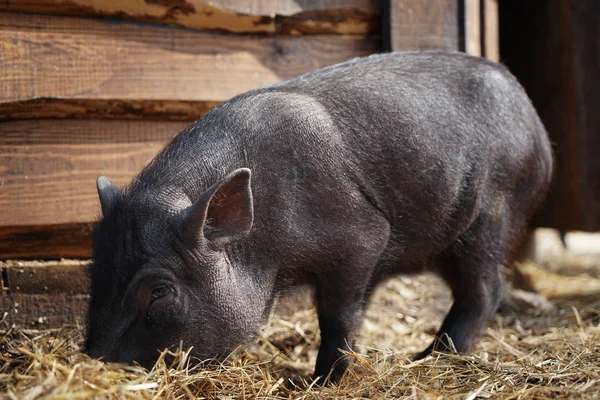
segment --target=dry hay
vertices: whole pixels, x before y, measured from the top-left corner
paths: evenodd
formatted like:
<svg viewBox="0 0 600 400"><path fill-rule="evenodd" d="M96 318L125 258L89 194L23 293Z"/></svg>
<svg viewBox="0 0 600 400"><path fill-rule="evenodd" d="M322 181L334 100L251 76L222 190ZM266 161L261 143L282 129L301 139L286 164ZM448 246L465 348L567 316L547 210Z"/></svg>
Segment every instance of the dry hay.
<svg viewBox="0 0 600 400"><path fill-rule="evenodd" d="M409 356L427 345L450 303L449 293L437 279L429 276L392 280L378 290L357 340L357 353L349 354L355 361L340 384L325 388L300 382L309 377L315 361L318 342L318 329L313 310L296 311L285 319L275 316L253 344L237 352L221 365L188 367L186 352L179 350L172 365L166 365L163 357L150 372L137 367L101 363L79 352L83 332L78 328L42 331L31 331L12 328L0 334L0 392L13 399L109 397L138 399L163 398L276 398L289 399L344 398L408 398L421 399L458 398L462 399L491 398L543 399L548 398L600 398L600 295L596 293L585 298L558 298L542 307L528 304L529 296L517 296L494 318L473 355L435 356L413 363ZM535 277L536 282L552 279L551 275Z"/></svg>

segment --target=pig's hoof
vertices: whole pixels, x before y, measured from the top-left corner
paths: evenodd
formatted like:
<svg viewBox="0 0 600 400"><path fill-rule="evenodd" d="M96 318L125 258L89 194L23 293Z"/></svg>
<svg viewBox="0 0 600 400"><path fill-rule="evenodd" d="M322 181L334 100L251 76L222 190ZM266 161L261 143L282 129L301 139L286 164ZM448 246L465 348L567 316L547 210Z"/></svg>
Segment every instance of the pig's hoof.
<svg viewBox="0 0 600 400"><path fill-rule="evenodd" d="M419 353L418 353L413 357L413 361L417 361L425 358L431 354L431 350L429 349L427 349L423 351Z"/></svg>
<svg viewBox="0 0 600 400"><path fill-rule="evenodd" d="M286 389L293 391L302 391L306 389L310 386L310 378L308 378L309 380L305 377L297 376L293 376L295 377L289 377L286 382L285 385Z"/></svg>
<svg viewBox="0 0 600 400"><path fill-rule="evenodd" d="M332 384L332 382L320 376L315 378L314 376L309 378L300 376L289 377L286 383L286 388L289 390L299 391L303 391L311 387L321 387Z"/></svg>

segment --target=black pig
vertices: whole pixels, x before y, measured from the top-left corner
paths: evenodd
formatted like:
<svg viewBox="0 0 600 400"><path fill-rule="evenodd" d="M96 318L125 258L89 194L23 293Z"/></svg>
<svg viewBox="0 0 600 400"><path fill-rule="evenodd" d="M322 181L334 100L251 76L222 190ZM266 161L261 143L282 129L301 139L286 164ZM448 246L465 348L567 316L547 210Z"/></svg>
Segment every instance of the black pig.
<svg viewBox="0 0 600 400"><path fill-rule="evenodd" d="M313 284L322 338L314 376L338 380L349 363L339 349L348 350L372 290L391 274L433 271L441 275L451 288L455 300L432 345L417 357L448 348L450 338L458 352L469 352L503 295L503 271L516 241L548 187L552 172L552 154L547 134L524 90L503 66L459 53L435 51L382 54L359 58L239 95L219 106L175 137L123 192L101 176L97 183L103 216L94 233L87 345L89 355L111 361L137 362L150 367L163 348L180 344L193 347L192 355L202 360L220 356L252 338L267 318L276 296L299 281Z"/></svg>

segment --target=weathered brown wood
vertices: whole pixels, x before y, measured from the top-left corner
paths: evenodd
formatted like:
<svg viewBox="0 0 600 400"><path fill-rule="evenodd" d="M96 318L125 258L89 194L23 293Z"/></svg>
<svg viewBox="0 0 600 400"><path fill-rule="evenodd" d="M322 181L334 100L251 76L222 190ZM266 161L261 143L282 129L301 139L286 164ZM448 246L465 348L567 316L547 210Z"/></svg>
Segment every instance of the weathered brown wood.
<svg viewBox="0 0 600 400"><path fill-rule="evenodd" d="M416 0L389 0L389 4L383 9L384 27L384 48L394 51L426 49L460 50L459 7L459 0L438 0L431 2Z"/></svg>
<svg viewBox="0 0 600 400"><path fill-rule="evenodd" d="M541 2L507 1L499 2L502 59L522 82L536 107L552 139L555 153L555 177L548 199L536 222L540 226L554 227L563 230L600 230L600 128L600 101L598 95L600 91L600 44L598 37L600 18L600 2L593 0L556 0Z"/></svg>
<svg viewBox="0 0 600 400"><path fill-rule="evenodd" d="M80 224L64 224L21 226L0 226L0 259L37 259L60 258L91 258L91 236L93 228L93 222Z"/></svg>
<svg viewBox="0 0 600 400"><path fill-rule="evenodd" d="M177 25L196 29L225 31L239 33L296 34L361 34L378 33L380 24L378 0L331 0L325 1L303 0L287 0L281 1L271 0L239 1L217 0L162 0L158 1L136 0L107 0L103 1L91 0L63 0L59 2L55 0L5 0L0 3L0 11L14 11L60 15L105 17L152 23Z"/></svg>
<svg viewBox="0 0 600 400"><path fill-rule="evenodd" d="M58 99L42 98L38 99L11 102L0 105L0 120L15 119L47 118L78 119L82 118L91 119L121 119L185 121L193 121L200 118L214 107L218 106L222 102L204 101L150 100L115 100L93 99Z"/></svg>
<svg viewBox="0 0 600 400"><path fill-rule="evenodd" d="M581 178L579 187L582 215L580 216L583 230L600 231L600 2L592 0L574 1L569 2L572 8L573 50L573 68L577 108L576 113L578 126L579 158Z"/></svg>
<svg viewBox="0 0 600 400"><path fill-rule="evenodd" d="M89 264L89 260L62 260L60 261L40 262L36 261L28 262L18 261L0 262L0 268L10 273L11 282L14 278L23 285L18 289L14 289L15 285L11 283L11 289L0 294L0 319L7 312L5 322L9 326L16 324L21 326L47 329L61 327L67 325L85 324L85 316L89 299L89 280L83 269ZM310 308L313 304L311 292L308 287L296 290L288 296L277 300L274 307L274 312L277 316L285 318L300 310Z"/></svg>
<svg viewBox="0 0 600 400"><path fill-rule="evenodd" d="M9 313L4 322L10 326L14 324L25 327L32 327L45 329L59 327L67 325L84 325L89 297L87 294L76 294L72 295L64 293L57 294L16 294L0 295L0 311Z"/></svg>
<svg viewBox="0 0 600 400"><path fill-rule="evenodd" d="M379 51L379 40L370 37L330 36L316 36L277 38L209 34L172 28L161 28L124 23L118 24L78 18L56 17L11 13L0 13L0 29L2 36L0 43L2 85L0 85L0 108L14 108L13 104L42 99L75 100L166 101L165 106L171 101L217 102L226 100L239 93L354 57Z"/></svg>
<svg viewBox="0 0 600 400"><path fill-rule="evenodd" d="M464 29L465 33L465 52L471 55L478 56L482 56L481 25L481 17L480 0L464 0L464 14L465 12L464 20L465 25Z"/></svg>
<svg viewBox="0 0 600 400"><path fill-rule="evenodd" d="M63 260L61 261L48 261L44 262L34 261L12 261L0 262L0 268L4 270L3 273L7 280L6 286L10 294L56 294L60 293L71 294L86 294L89 290L89 280L84 269L89 265L89 261L73 260Z"/></svg>
<svg viewBox="0 0 600 400"><path fill-rule="evenodd" d="M496 62L500 61L499 44L498 9L498 0L481 0L482 6L482 16L483 26L482 30L483 38L482 42L483 46L483 54L486 58Z"/></svg>
<svg viewBox="0 0 600 400"><path fill-rule="evenodd" d="M0 225L8 226L86 223L94 220L100 211L95 186L95 180L99 174L105 174L117 185L125 184L150 161L155 154L177 133L186 126L187 122L166 122L99 120L18 120L0 123Z"/></svg>
<svg viewBox="0 0 600 400"><path fill-rule="evenodd" d="M484 56L495 61L499 61L499 53L497 0L443 0L432 2L427 2L415 0L388 0L383 7L383 48L393 51L424 49L435 49L460 50L475 56Z"/></svg>
<svg viewBox="0 0 600 400"><path fill-rule="evenodd" d="M0 319L7 312L6 322L10 327L13 323L22 326L48 329L69 325L84 324L89 298L89 280L84 270L89 264L90 260L62 260L60 261L31 262L16 261L0 262L0 269L7 271L10 282L10 290L6 289L4 293L0 293ZM302 287L285 297L277 300L274 307L274 312L277 316L285 318L302 309L308 309L313 305L312 294L308 287Z"/></svg>
<svg viewBox="0 0 600 400"><path fill-rule="evenodd" d="M6 311L8 314L5 320L6 327L15 324L22 327L28 327L42 329L56 328L75 325L84 326L86 321L86 315L89 298L89 294L71 294L64 292L49 294L0 294L0 319ZM313 304L309 290L299 290L287 297L278 299L274 307L274 314L282 318L288 318L296 312L310 308Z"/></svg>
<svg viewBox="0 0 600 400"><path fill-rule="evenodd" d="M335 9L351 9L376 8L380 7L380 0L275 0L252 0L248 1L230 0L210 0L214 5L240 13L252 15L261 15L266 16L273 13L277 15L288 16L301 13L302 12L323 11Z"/></svg>
<svg viewBox="0 0 600 400"><path fill-rule="evenodd" d="M331 34L358 35L367 35L372 34L379 35L381 32L381 21L380 10L376 8L352 8L348 9L333 9L327 10L305 11L286 17L275 17L275 33L279 35L286 35Z"/></svg>

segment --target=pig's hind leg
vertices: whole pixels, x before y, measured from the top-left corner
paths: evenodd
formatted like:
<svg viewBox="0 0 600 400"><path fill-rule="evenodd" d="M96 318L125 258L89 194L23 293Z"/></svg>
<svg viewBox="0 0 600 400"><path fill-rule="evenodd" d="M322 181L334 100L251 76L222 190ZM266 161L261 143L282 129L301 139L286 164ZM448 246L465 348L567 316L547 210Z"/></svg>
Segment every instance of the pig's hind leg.
<svg viewBox="0 0 600 400"><path fill-rule="evenodd" d="M454 298L453 304L433 342L428 348L416 356L416 360L423 358L433 351L451 351L450 339L458 353L466 353L471 351L478 338L497 308L504 292L504 271L511 234L508 213L504 212L492 215L482 212L469 228L450 246L438 260L439 271L450 287Z"/></svg>

